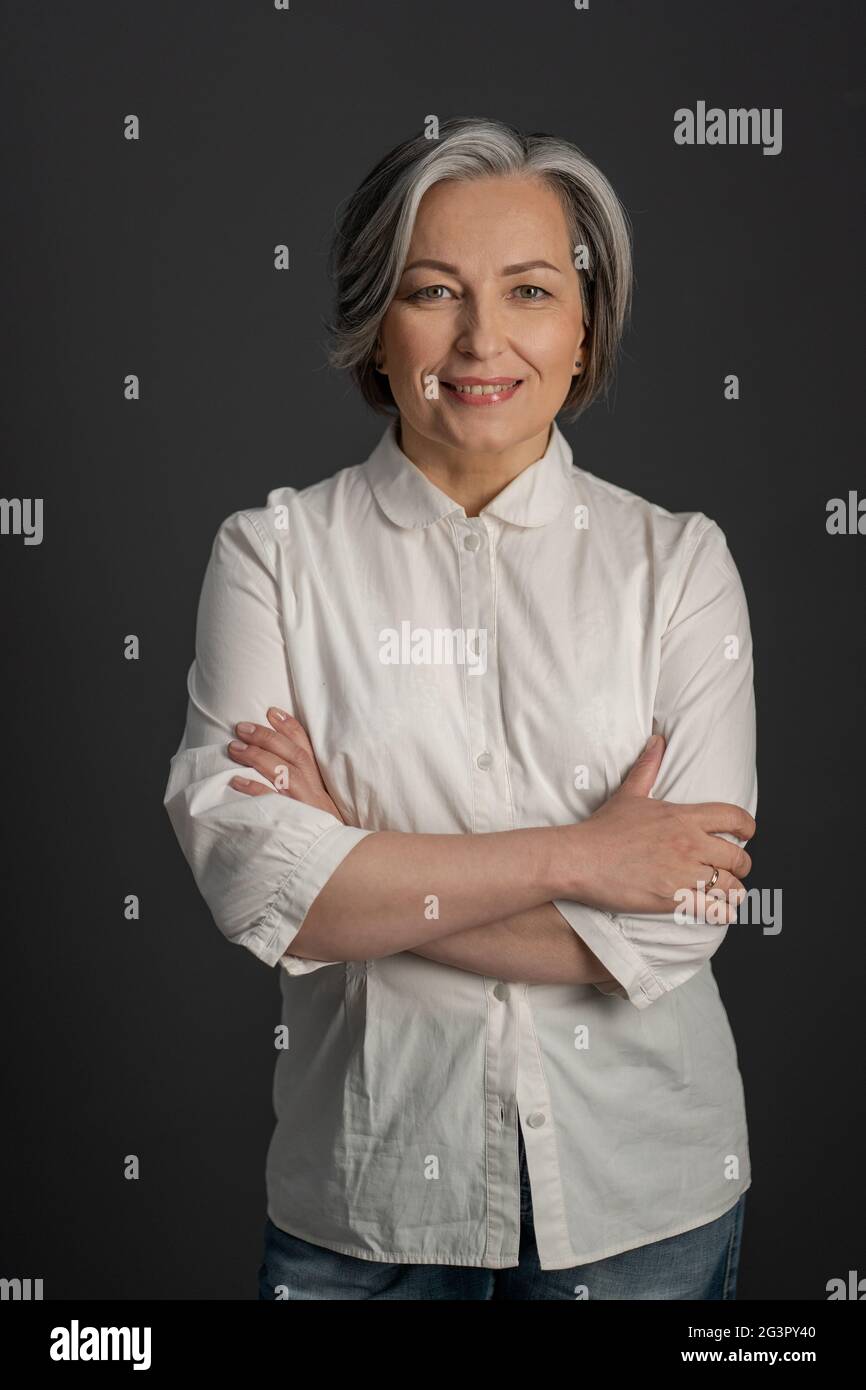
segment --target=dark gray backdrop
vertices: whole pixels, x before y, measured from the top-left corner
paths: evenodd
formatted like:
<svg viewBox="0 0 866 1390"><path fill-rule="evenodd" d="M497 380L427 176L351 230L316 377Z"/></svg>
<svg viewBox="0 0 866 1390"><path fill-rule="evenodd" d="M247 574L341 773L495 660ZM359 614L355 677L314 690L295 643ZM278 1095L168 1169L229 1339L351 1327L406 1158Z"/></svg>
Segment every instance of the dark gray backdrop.
<svg viewBox="0 0 866 1390"><path fill-rule="evenodd" d="M826 500L866 486L863 465L863 25L859 4L784 0L596 0L581 14L567 0L406 3L294 0L288 14L263 3L90 3L73 6L6 3L2 99L5 444L2 495L45 498L44 543L0 535L6 633L4 817L2 1275L45 1279L45 1298L255 1298L279 996L277 975L221 938L195 888L161 804L170 759L182 732L198 590L218 523L281 484L305 485L364 458L385 426L324 363L325 254L335 208L387 148L421 127L426 115L487 114L573 139L610 177L634 219L637 279L634 317L615 394L566 431L579 464L674 510L703 510L724 528L749 596L756 657L760 793L750 886L783 891L783 932L733 926L715 964L745 1079L753 1164L738 1296L824 1300L828 1278L866 1271L862 1191L863 789L862 590L866 537L826 534ZM783 149L675 146L673 111L697 104L783 108ZM142 401L122 400L125 373L141 375ZM289 244L293 270L274 272L272 248ZM741 376L739 403L721 397L726 372ZM121 138L126 114L141 117L141 141ZM123 919L126 894L141 895L141 921ZM140 1181L123 1180L124 1155L141 1157ZM140 635L141 660L122 659L126 634Z"/></svg>

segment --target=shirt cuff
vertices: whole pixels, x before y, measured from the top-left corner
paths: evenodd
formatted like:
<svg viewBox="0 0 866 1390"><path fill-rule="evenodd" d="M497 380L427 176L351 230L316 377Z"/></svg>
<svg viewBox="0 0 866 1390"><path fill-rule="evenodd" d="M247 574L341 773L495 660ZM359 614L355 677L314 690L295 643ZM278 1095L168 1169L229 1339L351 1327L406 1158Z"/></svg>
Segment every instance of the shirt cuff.
<svg viewBox="0 0 866 1390"><path fill-rule="evenodd" d="M281 960L300 928L314 900L350 850L372 831L335 822L316 839L283 881L261 920L244 944L264 963L274 966ZM340 962L325 962L292 957L284 965L290 974L299 974Z"/></svg>
<svg viewBox="0 0 866 1390"><path fill-rule="evenodd" d="M287 953L280 957L278 964L291 976L307 974L326 966L341 965L345 963L340 961L323 961L297 956Z"/></svg>
<svg viewBox="0 0 866 1390"><path fill-rule="evenodd" d="M617 983L599 982L594 985L603 994L614 994L626 999L639 1009L646 1007L666 992L666 987L625 935L615 916L572 900L553 899L554 906L595 955Z"/></svg>

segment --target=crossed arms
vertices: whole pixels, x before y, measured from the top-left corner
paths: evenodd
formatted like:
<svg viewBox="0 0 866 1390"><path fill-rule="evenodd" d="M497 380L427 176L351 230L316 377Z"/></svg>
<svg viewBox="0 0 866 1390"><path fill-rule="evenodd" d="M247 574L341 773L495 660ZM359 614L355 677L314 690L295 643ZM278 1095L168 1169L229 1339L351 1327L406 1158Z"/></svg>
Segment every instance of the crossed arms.
<svg viewBox="0 0 866 1390"><path fill-rule="evenodd" d="M247 794L232 781L238 764L227 751L238 719L249 718L267 693L292 713L274 556L266 538L244 513L235 513L217 533L202 590L184 739L173 760L164 802L200 889L223 933L264 960L300 974L332 963L407 950L500 979L585 981L643 1007L699 970L720 943L729 918L693 925L673 920L673 893L721 868L719 887L735 888L752 863L742 846L753 833L757 794L751 648L745 597L722 532L711 521L699 535L664 635L653 723L665 738L660 770L646 789L611 801L580 825L468 835L413 835L349 827L321 802L299 799L297 777L279 790L250 759L244 767L260 790ZM437 921L422 910L430 892L446 906ZM739 639L738 660L725 660L725 643L732 633Z"/></svg>

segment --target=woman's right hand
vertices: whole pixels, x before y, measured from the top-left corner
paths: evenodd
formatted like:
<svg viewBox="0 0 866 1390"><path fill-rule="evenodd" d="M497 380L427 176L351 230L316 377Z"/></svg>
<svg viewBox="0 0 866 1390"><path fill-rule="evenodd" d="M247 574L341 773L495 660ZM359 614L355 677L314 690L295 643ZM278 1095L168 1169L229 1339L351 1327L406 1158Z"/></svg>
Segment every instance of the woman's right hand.
<svg viewBox="0 0 866 1390"><path fill-rule="evenodd" d="M233 760L258 771L272 783L275 790L285 796L325 811L339 820L344 819L327 790L306 730L295 717L275 706L267 710L268 726L244 722L237 723L234 727L243 740L233 740L226 749ZM273 795L271 788L258 781L236 776L230 783L234 789L248 796Z"/></svg>
<svg viewBox="0 0 866 1390"><path fill-rule="evenodd" d="M566 830L570 840L568 875L571 880L569 892L562 895L611 913L671 913L681 904L673 895L689 889L699 912L706 896L697 885L711 881L714 867L719 868L719 877L705 899L724 899L712 907L712 921L720 924L734 919L738 900L746 891L741 881L751 871L752 861L744 849L717 834L726 831L745 841L755 835L756 821L745 808L722 802L679 804L653 799L649 794L656 779L666 744L661 735L654 735L618 789L590 818Z"/></svg>

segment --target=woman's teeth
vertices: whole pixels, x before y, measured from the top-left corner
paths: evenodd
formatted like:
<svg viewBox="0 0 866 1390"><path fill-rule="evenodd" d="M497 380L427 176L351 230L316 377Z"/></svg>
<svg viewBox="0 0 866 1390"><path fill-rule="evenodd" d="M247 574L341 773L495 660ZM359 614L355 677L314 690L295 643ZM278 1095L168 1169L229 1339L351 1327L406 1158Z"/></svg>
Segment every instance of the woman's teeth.
<svg viewBox="0 0 866 1390"><path fill-rule="evenodd" d="M499 393L512 388L519 383L516 379L510 382L493 385L457 385L447 382L443 384L460 393L464 394L487 395L491 395Z"/></svg>

